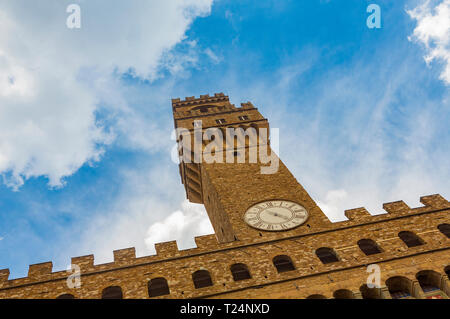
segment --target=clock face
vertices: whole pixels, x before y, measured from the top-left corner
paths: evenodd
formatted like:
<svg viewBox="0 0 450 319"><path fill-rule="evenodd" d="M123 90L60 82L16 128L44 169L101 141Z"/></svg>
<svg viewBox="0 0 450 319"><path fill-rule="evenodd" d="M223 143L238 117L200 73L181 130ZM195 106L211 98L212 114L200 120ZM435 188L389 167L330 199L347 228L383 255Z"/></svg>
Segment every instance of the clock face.
<svg viewBox="0 0 450 319"><path fill-rule="evenodd" d="M308 217L308 213L304 207L294 202L282 200L272 200L259 203L253 206L247 210L244 216L246 223L255 228L267 231L280 231L292 229L304 223Z"/></svg>

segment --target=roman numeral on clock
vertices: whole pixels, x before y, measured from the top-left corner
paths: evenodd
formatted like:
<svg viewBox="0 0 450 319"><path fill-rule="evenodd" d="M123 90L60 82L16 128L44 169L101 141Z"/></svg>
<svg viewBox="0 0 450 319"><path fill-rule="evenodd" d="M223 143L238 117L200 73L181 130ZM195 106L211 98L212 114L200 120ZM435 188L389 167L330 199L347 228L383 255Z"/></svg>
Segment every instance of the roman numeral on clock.
<svg viewBox="0 0 450 319"><path fill-rule="evenodd" d="M252 225L255 227L262 227L263 223L261 222L258 222Z"/></svg>

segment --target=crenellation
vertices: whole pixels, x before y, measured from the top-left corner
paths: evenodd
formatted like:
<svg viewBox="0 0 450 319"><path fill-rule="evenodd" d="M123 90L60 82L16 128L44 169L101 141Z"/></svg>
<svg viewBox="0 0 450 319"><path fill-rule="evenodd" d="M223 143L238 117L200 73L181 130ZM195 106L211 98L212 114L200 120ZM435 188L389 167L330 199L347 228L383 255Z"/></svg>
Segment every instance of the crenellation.
<svg viewBox="0 0 450 319"><path fill-rule="evenodd" d="M158 257L161 258L167 258L176 257L180 252L178 248L177 243L174 239L173 241L171 241L160 243L156 243L155 246L156 252Z"/></svg>
<svg viewBox="0 0 450 319"><path fill-rule="evenodd" d="M52 262L43 262L45 263L34 264L29 266L28 277L28 278L33 279L42 279L42 277L48 277L52 274L53 264Z"/></svg>
<svg viewBox="0 0 450 319"><path fill-rule="evenodd" d="M83 272L85 272L92 271L94 268L94 255L89 255L76 257L72 257L71 259L71 263L72 265L76 265L81 268L79 269Z"/></svg>
<svg viewBox="0 0 450 319"><path fill-rule="evenodd" d="M218 248L219 244L217 238L215 234L210 234L208 235L198 236L194 238L197 248L203 250L210 250Z"/></svg>
<svg viewBox="0 0 450 319"><path fill-rule="evenodd" d="M390 214L390 218L393 215L402 215L407 214L412 211L411 210L411 209L404 201L400 200L400 201L391 202L383 204L383 209Z"/></svg>
<svg viewBox="0 0 450 319"><path fill-rule="evenodd" d="M194 237L197 248L179 251L176 241L171 241L155 244L157 255L136 258L135 247L120 249L113 252L114 262L94 266L94 256L90 255L71 258L72 264L78 265L81 269L81 273L95 273L103 271L114 271L118 268L157 262L155 265L165 265L166 259L191 258L198 259L197 255L207 252L206 259L215 258L214 252L230 249L238 253L239 257L234 260L254 258L255 249L252 254L244 254L240 253L242 249L246 249L246 244L237 242L219 243L215 234ZM42 282L52 279L64 278L68 275L65 271L52 273L53 266L52 262L29 265L29 277L9 280L9 269L0 270L0 288L18 286ZM402 201L397 201L383 204L383 208L389 213L373 216L363 207L347 210L345 214L354 225L364 224L371 221L388 222L394 217L409 214L413 218L412 209ZM326 267L322 266L316 269L328 270L338 270L341 266L349 267L362 256L353 252L356 246L349 246L343 249L336 244L337 251L339 251L341 262ZM429 247L438 247L446 242L441 233L434 231L418 232L425 241L431 243L436 242L439 244ZM432 195L420 197L431 208L435 207L440 208L448 203L441 195ZM299 239L303 244L295 249L308 251L316 235L310 234L310 239ZM400 242L393 247L398 254L405 255L409 249ZM378 231L375 240L384 235L384 228L371 226L371 232ZM436 217L429 219L424 225L434 228ZM261 254L260 248L256 248L259 258L267 258L266 254ZM268 247L284 247L285 243L281 242ZM416 223L412 222L403 222L407 229ZM391 239L387 241L380 241L381 246L387 247ZM383 256L373 256L378 263L383 260ZM314 245L318 247L322 245L323 239L317 237L320 243ZM290 249L281 249L280 253L289 253ZM337 227L332 231L338 233L341 229ZM265 245L257 241L252 244L248 242L250 244ZM446 216L441 213L440 220ZM316 257L312 257L313 261L317 262ZM286 242L293 241L287 238ZM303 259L308 257L302 254ZM424 250L419 247L417 251ZM333 243L328 246L333 247Z"/></svg>
<svg viewBox="0 0 450 319"><path fill-rule="evenodd" d="M176 98L172 99L172 104L173 108L181 106L193 105L205 103L225 102L229 100L227 96L223 93L215 93L213 98L207 94L208 95L200 95L199 99L194 96L188 97L185 97L184 101L179 98Z"/></svg>
<svg viewBox="0 0 450 319"><path fill-rule="evenodd" d="M345 211L345 216L351 221L360 221L365 220L373 216L363 207L359 207L361 208L357 208L346 210Z"/></svg>
<svg viewBox="0 0 450 319"><path fill-rule="evenodd" d="M1 269L0 272L0 288L4 286L8 281L10 273L10 270L8 269Z"/></svg>
<svg viewBox="0 0 450 319"><path fill-rule="evenodd" d="M426 206L436 209L450 208L450 202L448 201L443 197L439 194L435 194L433 195L424 196L420 197L420 202Z"/></svg>
<svg viewBox="0 0 450 319"><path fill-rule="evenodd" d="M117 265L127 265L132 264L134 263L136 259L136 255L135 248L133 247L131 248L127 248L113 251L114 259L114 263Z"/></svg>
<svg viewBox="0 0 450 319"><path fill-rule="evenodd" d="M247 109L246 108L250 109L251 108L255 108L253 104L251 102L247 102L245 103L241 103L241 108Z"/></svg>

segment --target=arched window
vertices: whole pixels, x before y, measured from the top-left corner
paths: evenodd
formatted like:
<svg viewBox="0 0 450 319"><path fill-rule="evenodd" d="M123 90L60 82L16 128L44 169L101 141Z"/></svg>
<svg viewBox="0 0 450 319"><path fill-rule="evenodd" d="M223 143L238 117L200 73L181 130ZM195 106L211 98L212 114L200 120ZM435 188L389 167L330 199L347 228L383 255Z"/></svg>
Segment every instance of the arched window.
<svg viewBox="0 0 450 319"><path fill-rule="evenodd" d="M354 293L351 291L347 289L338 289L340 290L336 290L333 294L333 297L336 299L355 299Z"/></svg>
<svg viewBox="0 0 450 319"><path fill-rule="evenodd" d="M398 235L400 238L409 248L419 246L424 244L424 243L418 236L411 232L407 231L403 231L398 234Z"/></svg>
<svg viewBox="0 0 450 319"><path fill-rule="evenodd" d="M231 273L232 271L233 279L236 281L250 279L251 277L250 273L246 265L245 265L241 263L238 263L233 265L230 267Z"/></svg>
<svg viewBox="0 0 450 319"><path fill-rule="evenodd" d="M59 296L55 299L75 299L74 295L70 294L63 294Z"/></svg>
<svg viewBox="0 0 450 319"><path fill-rule="evenodd" d="M360 249L367 255L371 255L381 253L381 250L376 243L376 242L370 239L361 239L357 243Z"/></svg>
<svg viewBox="0 0 450 319"><path fill-rule="evenodd" d="M148 291L149 297L154 297L166 295L170 294L170 292L168 284L166 279L161 277L157 278L155 278L150 280L148 283Z"/></svg>
<svg viewBox="0 0 450 319"><path fill-rule="evenodd" d="M323 247L316 250L316 254L323 264L326 264L339 261L339 260L336 254L333 250L333 249L325 247Z"/></svg>
<svg viewBox="0 0 450 319"><path fill-rule="evenodd" d="M289 257L285 255L280 255L273 258L273 263L279 273L295 270L295 268L290 257Z"/></svg>
<svg viewBox="0 0 450 319"><path fill-rule="evenodd" d="M427 298L431 298L433 297L440 296L441 294L440 289L441 283L441 279L442 275L437 272L430 270L425 270L417 273L416 276L417 280L418 280L421 287Z"/></svg>
<svg viewBox="0 0 450 319"><path fill-rule="evenodd" d="M360 291L363 299L383 299L381 288L375 288L377 287L369 288L366 283L360 287Z"/></svg>
<svg viewBox="0 0 450 319"><path fill-rule="evenodd" d="M211 286L213 285L212 280L210 274L207 270L198 270L192 274L192 278L196 289L206 287Z"/></svg>
<svg viewBox="0 0 450 319"><path fill-rule="evenodd" d="M412 287L412 282L408 278L400 276L390 277L386 282L386 286L388 287L391 297L394 299L410 298L413 296Z"/></svg>
<svg viewBox="0 0 450 319"><path fill-rule="evenodd" d="M448 224L440 224L438 227L439 231L449 238L450 238L450 225Z"/></svg>
<svg viewBox="0 0 450 319"><path fill-rule="evenodd" d="M328 299L324 296L319 294L315 294L311 295L305 298L308 299Z"/></svg>
<svg viewBox="0 0 450 319"><path fill-rule="evenodd" d="M123 299L122 289L120 287L116 286L111 286L104 289L103 288L102 295L102 299Z"/></svg>

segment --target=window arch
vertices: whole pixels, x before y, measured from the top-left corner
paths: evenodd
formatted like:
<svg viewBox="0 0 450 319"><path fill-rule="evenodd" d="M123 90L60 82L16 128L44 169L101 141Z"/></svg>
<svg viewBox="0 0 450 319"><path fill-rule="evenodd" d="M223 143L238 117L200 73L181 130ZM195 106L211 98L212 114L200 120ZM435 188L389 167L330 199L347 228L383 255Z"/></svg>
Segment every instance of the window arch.
<svg viewBox="0 0 450 319"><path fill-rule="evenodd" d="M376 242L370 239L362 239L357 242L357 243L360 249L367 255L371 255L381 253L381 249L379 247Z"/></svg>
<svg viewBox="0 0 450 319"><path fill-rule="evenodd" d="M111 286L104 289L103 288L102 295L102 299L123 299L123 295L122 290L119 286Z"/></svg>
<svg viewBox="0 0 450 319"><path fill-rule="evenodd" d="M398 234L398 235L400 238L409 248L419 246L424 244L424 242L415 234L411 232L407 231L403 231Z"/></svg>
<svg viewBox="0 0 450 319"><path fill-rule="evenodd" d="M335 262L339 261L339 260L336 254L333 249L327 247L323 247L316 250L316 254L323 264L326 264Z"/></svg>
<svg viewBox="0 0 450 319"><path fill-rule="evenodd" d="M383 294L382 296L381 288L375 288L377 287L369 288L366 283L360 287L360 291L363 299L383 299Z"/></svg>
<svg viewBox="0 0 450 319"><path fill-rule="evenodd" d="M308 299L328 299L324 296L319 294L315 294L311 295L305 298Z"/></svg>
<svg viewBox="0 0 450 319"><path fill-rule="evenodd" d="M340 290L336 290L333 294L333 297L336 299L355 299L354 293L350 290L346 289L338 289Z"/></svg>
<svg viewBox="0 0 450 319"><path fill-rule="evenodd" d="M295 270L295 267L290 257L285 255L279 255L273 258L273 263L279 273Z"/></svg>
<svg viewBox="0 0 450 319"><path fill-rule="evenodd" d="M149 297L156 297L170 294L170 290L166 279L165 278L159 277L160 278L155 278L150 280L148 283L148 291Z"/></svg>
<svg viewBox="0 0 450 319"><path fill-rule="evenodd" d="M412 282L408 278L400 276L396 276L389 278L386 282L386 286L388 287L390 295L394 299L411 298L413 295L412 286Z"/></svg>
<svg viewBox="0 0 450 319"><path fill-rule="evenodd" d="M192 278L194 283L195 288L197 289L205 287L212 286L213 285L212 280L210 274L207 270L198 270L192 274Z"/></svg>
<svg viewBox="0 0 450 319"><path fill-rule="evenodd" d="M442 224L438 225L438 227L439 231L449 238L450 238L450 224Z"/></svg>
<svg viewBox="0 0 450 319"><path fill-rule="evenodd" d="M246 265L241 263L238 263L231 266L230 269L232 273L233 277L234 280L237 281L249 279L251 278L251 276L247 266Z"/></svg>
<svg viewBox="0 0 450 319"><path fill-rule="evenodd" d="M417 273L416 277L424 293L427 294L427 293L440 290L441 284L441 274L435 271L429 270L424 270Z"/></svg>
<svg viewBox="0 0 450 319"><path fill-rule="evenodd" d="M70 294L64 294L60 295L57 297L55 298L58 299L75 299L74 295Z"/></svg>

